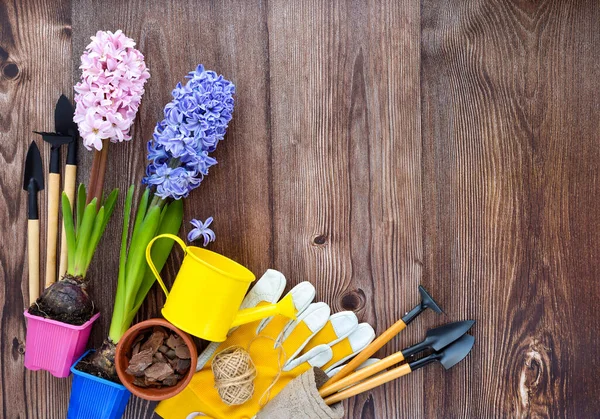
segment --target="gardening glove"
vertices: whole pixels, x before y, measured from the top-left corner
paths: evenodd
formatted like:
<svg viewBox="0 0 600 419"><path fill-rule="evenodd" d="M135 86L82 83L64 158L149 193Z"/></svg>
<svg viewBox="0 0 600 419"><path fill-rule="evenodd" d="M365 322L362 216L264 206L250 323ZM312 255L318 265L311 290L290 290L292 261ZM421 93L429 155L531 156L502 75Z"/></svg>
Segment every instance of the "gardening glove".
<svg viewBox="0 0 600 419"><path fill-rule="evenodd" d="M295 378L256 415L256 419L337 419L342 418L344 414L344 410L341 403L337 403L332 406L328 406L321 397L318 390L329 378L323 371L318 368L311 368L306 372Z"/></svg>
<svg viewBox="0 0 600 419"><path fill-rule="evenodd" d="M319 368L313 368L292 380L289 384L262 409L256 414L256 419L335 419L343 417L344 410L340 402L328 407L320 395L318 390L326 383L331 376L342 369L344 364L330 370L328 374ZM359 370L378 361L378 359L370 358L356 369Z"/></svg>

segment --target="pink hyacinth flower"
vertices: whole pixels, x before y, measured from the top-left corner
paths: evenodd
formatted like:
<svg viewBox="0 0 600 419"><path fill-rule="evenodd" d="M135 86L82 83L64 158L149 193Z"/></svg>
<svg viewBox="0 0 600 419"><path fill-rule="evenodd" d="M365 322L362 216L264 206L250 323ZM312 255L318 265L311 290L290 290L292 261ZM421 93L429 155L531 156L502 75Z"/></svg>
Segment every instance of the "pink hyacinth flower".
<svg viewBox="0 0 600 419"><path fill-rule="evenodd" d="M75 96L76 108L74 120L78 125L84 146L89 150L102 150L102 140L107 139L114 143L131 140L129 131L137 113L144 90L144 86L150 75L144 61L144 56L135 48L135 42L119 30L113 33L109 31L98 31L81 57L81 79L75 87Z"/></svg>

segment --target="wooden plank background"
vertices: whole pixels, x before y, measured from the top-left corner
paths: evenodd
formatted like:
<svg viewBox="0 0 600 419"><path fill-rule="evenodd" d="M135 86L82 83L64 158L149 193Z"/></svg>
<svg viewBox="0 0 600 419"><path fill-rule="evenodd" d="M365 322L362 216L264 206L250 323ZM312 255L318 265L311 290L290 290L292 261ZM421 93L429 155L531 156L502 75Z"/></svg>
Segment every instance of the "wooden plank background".
<svg viewBox="0 0 600 419"><path fill-rule="evenodd" d="M26 259L26 194L21 191L22 165L33 130L51 130L55 102L62 92L72 98L72 87L79 77L79 58L91 35L100 29L121 30L136 40L152 72L130 142L112 147L106 186L124 188L140 181L145 165L145 146L175 84L200 62L235 82L237 91L234 119L216 154L220 163L185 203L185 235L189 219L214 216L217 240L211 248L242 262L258 275L270 266L285 273L291 285L307 279L317 286L318 296L335 310L351 309L381 332L417 301L417 285L423 283L447 311L443 317L426 314L379 354L383 356L421 339L426 328L453 320L474 318L476 345L470 357L449 372L434 366L344 403L349 418L484 417L591 417L600 415L600 341L599 337L600 209L600 5L595 0L547 1L488 0L246 1L92 1L45 0L14 2L0 0L0 278L0 378L2 418L64 418L71 381L23 369L25 324L22 312L27 302ZM89 345L99 345L107 332L116 284L119 216L103 239L91 269L94 299L103 312ZM154 404L133 398L127 409L127 418L151 417ZM156 287L138 317L156 316L164 298ZM81 149L79 180L87 183L92 154ZM172 278L182 255L176 251L165 272ZM46 162L50 149L38 141ZM41 218L45 216L45 199L41 200Z"/></svg>

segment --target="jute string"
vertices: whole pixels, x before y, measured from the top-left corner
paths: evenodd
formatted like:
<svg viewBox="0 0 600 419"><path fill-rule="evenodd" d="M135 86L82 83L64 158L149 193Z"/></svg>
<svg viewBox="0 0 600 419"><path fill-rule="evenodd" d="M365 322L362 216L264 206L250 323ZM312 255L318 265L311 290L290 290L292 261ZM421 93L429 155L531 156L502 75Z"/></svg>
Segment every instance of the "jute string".
<svg viewBox="0 0 600 419"><path fill-rule="evenodd" d="M255 365L250 356L249 351L252 344L259 338L269 339L275 343L275 347L279 348L278 361L278 371L272 382L264 392L259 400L259 405L261 409L269 400L270 392L281 376L282 370L282 365L286 363L287 357L283 348L275 339L265 336L259 335L250 341L246 349L240 346L231 346L223 350L216 354L212 362L212 370L215 382L215 386L222 401L228 405L239 405L244 403L252 398L254 391L254 380L257 374Z"/></svg>

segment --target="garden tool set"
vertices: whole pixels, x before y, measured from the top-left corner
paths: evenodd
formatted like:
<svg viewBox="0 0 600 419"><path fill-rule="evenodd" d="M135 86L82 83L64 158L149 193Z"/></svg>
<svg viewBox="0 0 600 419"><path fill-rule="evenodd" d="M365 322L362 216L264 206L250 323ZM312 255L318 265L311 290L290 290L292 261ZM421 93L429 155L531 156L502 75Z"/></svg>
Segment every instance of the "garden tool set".
<svg viewBox="0 0 600 419"><path fill-rule="evenodd" d="M400 377L408 374L433 362L440 362L445 369L449 369L465 358L470 351L474 343L474 337L470 335L465 334L443 349L418 360L412 361L361 382L357 384L325 398L325 403L329 405L369 390ZM356 377L348 376L345 378L353 378L352 383L355 383L369 373L376 373L382 370L375 363L370 370L364 373L360 370L355 373Z"/></svg>
<svg viewBox="0 0 600 419"><path fill-rule="evenodd" d="M28 197L28 258L29 280L29 300L31 305L38 298L40 285L39 231L38 192L44 189L44 180L42 162L40 152L35 142L32 142L29 147L26 158L24 172L23 189L27 191Z"/></svg>
<svg viewBox="0 0 600 419"><path fill-rule="evenodd" d="M55 112L55 132L35 132L42 136L43 140L51 145L47 195L48 206L47 221L46 266L46 274L45 287L49 286L56 281L56 269L58 229L58 214L60 199L60 186L61 146L65 144L75 144L77 128L73 121L74 109L72 103L62 94L56 105ZM76 145L72 145L68 153L71 161L66 163L69 167L68 172L68 178L65 183L65 190L70 197L70 201L73 201L75 182L74 171L72 167L77 164L72 160L76 159ZM66 252L66 246L61 250Z"/></svg>
<svg viewBox="0 0 600 419"><path fill-rule="evenodd" d="M421 342L380 360L336 381L332 384L326 385L320 389L319 394L324 397L327 404L332 404L336 402L368 390L409 373L428 364L437 360L447 369L459 362L469 353L475 339L465 333L472 327L475 322L471 320L451 323L428 331L425 339ZM402 362L427 349L433 349L435 352L421 359L409 362L379 375L374 376L389 367Z"/></svg>
<svg viewBox="0 0 600 419"><path fill-rule="evenodd" d="M321 302L314 303L315 289L309 282L303 282L294 287L283 299L290 299L297 313L295 321L280 314L232 328L224 343L211 343L199 356L196 373L188 386L178 395L159 404L155 412L164 418L179 418L194 414L203 414L215 418L235 418L270 417L260 413L262 409L281 412L275 417L287 417L281 413L287 408L269 406L274 402L296 407L301 394L316 399L303 401L322 413L322 417L340 417L338 408L330 409L327 405L363 392L436 361L449 368L464 358L473 346L473 338L465 333L474 325L473 321L454 322L428 331L424 340L384 359L368 358L429 307L438 314L442 311L423 287L419 288L422 301L378 338L370 325L359 322L354 313L346 311L332 314L328 305ZM232 348L241 348L247 351L256 371L253 381L241 384L251 387L238 390L249 395L245 400L223 397L237 390L229 387L224 392L210 367L221 355ZM272 305L278 301L285 286L285 277L277 271L268 270L241 303L242 309ZM315 384L314 391L305 391L307 384L319 382L320 394ZM413 357L425 351L434 351L418 360ZM387 372L386 368L405 361L409 361ZM292 391L285 389L288 385L300 387ZM321 377L315 381L315 375Z"/></svg>
<svg viewBox="0 0 600 419"><path fill-rule="evenodd" d="M47 201L48 205L47 220L45 287L49 286L56 281L56 271L58 228L58 210L60 199L60 168L61 162L60 147L65 144L69 144L65 177L64 189L72 203L74 195L76 171L77 135L77 126L73 121L74 110L72 104L65 96L61 95L55 109L55 133L35 132L41 135L46 143L51 144L47 193ZM29 269L29 300L32 304L38 297L40 293L39 240L39 222L37 192L44 189L44 182L43 167L40 153L36 143L32 142L29 148L25 163L23 188L28 191L28 247ZM61 248L62 271L66 262L66 246L64 242L65 235L63 229Z"/></svg>
<svg viewBox="0 0 600 419"><path fill-rule="evenodd" d="M353 371L357 368L373 354L387 343L395 336L403 330L415 319L428 308L432 310L436 313L441 314L442 310L427 292L424 287L419 286L419 291L421 298L421 302L417 305L404 316L390 327L376 339L362 352L351 361L340 371L325 384L330 385L339 380Z"/></svg>

